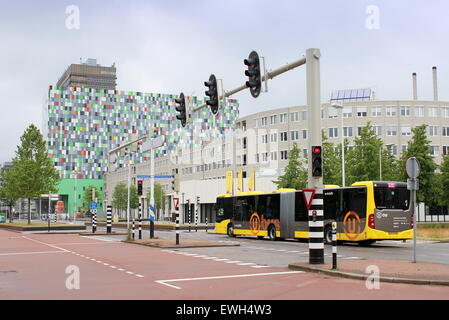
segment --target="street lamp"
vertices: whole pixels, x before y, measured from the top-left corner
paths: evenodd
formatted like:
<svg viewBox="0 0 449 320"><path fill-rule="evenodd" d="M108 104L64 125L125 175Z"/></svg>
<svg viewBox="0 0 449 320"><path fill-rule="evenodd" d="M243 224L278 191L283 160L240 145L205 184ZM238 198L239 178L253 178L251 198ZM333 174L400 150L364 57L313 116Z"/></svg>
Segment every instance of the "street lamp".
<svg viewBox="0 0 449 320"><path fill-rule="evenodd" d="M334 103L330 106L336 109L341 109L341 139L342 151L341 149L342 155L342 187L345 187L345 159L344 140L344 136L343 117L343 105L338 103Z"/></svg>
<svg viewBox="0 0 449 320"><path fill-rule="evenodd" d="M78 171L74 169L73 171L72 169L72 174L75 174L74 191L74 209L73 216L74 220L76 220L77 206L77 181L79 172Z"/></svg>

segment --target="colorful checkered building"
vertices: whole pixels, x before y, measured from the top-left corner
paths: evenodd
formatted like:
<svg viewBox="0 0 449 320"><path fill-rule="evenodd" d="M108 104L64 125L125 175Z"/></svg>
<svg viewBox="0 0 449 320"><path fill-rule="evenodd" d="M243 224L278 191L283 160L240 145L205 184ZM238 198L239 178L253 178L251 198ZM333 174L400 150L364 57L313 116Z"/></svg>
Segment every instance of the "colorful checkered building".
<svg viewBox="0 0 449 320"><path fill-rule="evenodd" d="M77 202L82 203L83 189L90 185L96 185L102 192L103 176L108 168L108 150L115 148L132 137L138 137L148 134L150 128L155 128L159 134L163 134L166 139L165 145L156 151L156 156L187 150L206 141L235 130L235 122L239 114L237 100L228 99L225 107L214 116L208 108L203 108L192 115L192 122L183 129L176 117L175 100L179 96L170 94L160 94L88 88L66 88L50 86L45 100L43 114L43 133L47 143L49 155L62 178L59 190L69 212L74 212L73 195L76 181ZM132 164L148 160L148 153L134 152L131 160ZM195 107L204 103L196 97L187 97ZM118 158L118 167L126 166L128 159L123 156Z"/></svg>

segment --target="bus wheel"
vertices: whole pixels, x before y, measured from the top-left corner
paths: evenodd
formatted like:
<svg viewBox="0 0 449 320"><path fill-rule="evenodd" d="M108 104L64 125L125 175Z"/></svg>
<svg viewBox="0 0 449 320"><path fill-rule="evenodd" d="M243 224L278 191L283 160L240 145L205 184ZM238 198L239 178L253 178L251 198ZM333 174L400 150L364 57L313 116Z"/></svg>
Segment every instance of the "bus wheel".
<svg viewBox="0 0 449 320"><path fill-rule="evenodd" d="M276 240L276 228L272 225L271 225L268 230L268 236L270 240Z"/></svg>
<svg viewBox="0 0 449 320"><path fill-rule="evenodd" d="M358 244L363 247L367 247L370 246L376 242L376 240L362 240L364 241L359 241Z"/></svg>
<svg viewBox="0 0 449 320"><path fill-rule="evenodd" d="M329 245L333 244L332 243L332 227L329 225L327 225L324 230L324 244Z"/></svg>
<svg viewBox="0 0 449 320"><path fill-rule="evenodd" d="M227 231L227 235L230 237L235 237L233 229L233 225L232 224L228 224Z"/></svg>

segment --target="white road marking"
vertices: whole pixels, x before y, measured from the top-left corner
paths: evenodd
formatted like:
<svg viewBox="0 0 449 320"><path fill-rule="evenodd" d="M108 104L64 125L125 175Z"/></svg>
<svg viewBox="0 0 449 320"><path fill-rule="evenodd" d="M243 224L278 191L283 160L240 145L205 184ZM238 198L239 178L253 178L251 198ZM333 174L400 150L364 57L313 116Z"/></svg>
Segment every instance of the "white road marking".
<svg viewBox="0 0 449 320"><path fill-rule="evenodd" d="M230 263L228 264L235 263L241 263L241 261L227 261L224 263Z"/></svg>
<svg viewBox="0 0 449 320"><path fill-rule="evenodd" d="M240 263L237 265L242 266L246 266L255 265L255 263Z"/></svg>
<svg viewBox="0 0 449 320"><path fill-rule="evenodd" d="M256 265L254 266L250 266L253 268L267 268L271 266L257 265Z"/></svg>
<svg viewBox="0 0 449 320"><path fill-rule="evenodd" d="M39 241L25 236L21 236L24 238L31 241L45 245L56 249L61 250L65 252L70 252L70 251L60 247L46 243Z"/></svg>
<svg viewBox="0 0 449 320"><path fill-rule="evenodd" d="M207 277L189 278L177 279L161 280L157 280L154 282L164 285L177 289L182 289L182 288L168 283L171 282L191 281L204 280L211 280L220 279L239 278L247 277L266 276L279 275L305 273L302 271L288 271L286 272L279 272L265 273L247 274L235 275L215 276Z"/></svg>

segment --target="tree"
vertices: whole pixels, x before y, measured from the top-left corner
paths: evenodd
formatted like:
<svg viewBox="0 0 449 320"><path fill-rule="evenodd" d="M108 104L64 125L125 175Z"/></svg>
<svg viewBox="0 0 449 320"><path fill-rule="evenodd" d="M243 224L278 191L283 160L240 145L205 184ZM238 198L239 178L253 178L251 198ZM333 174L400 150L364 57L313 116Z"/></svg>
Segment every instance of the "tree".
<svg viewBox="0 0 449 320"><path fill-rule="evenodd" d="M447 154L445 157L444 155L442 162L440 166L441 174L438 175L441 188L440 203L440 205L444 206L449 207L449 157Z"/></svg>
<svg viewBox="0 0 449 320"><path fill-rule="evenodd" d="M6 204L9 208L9 222L11 223L13 220L13 216L12 209L17 201L20 197L13 175L12 169L2 169L0 172L0 180L2 184L0 188L0 201Z"/></svg>
<svg viewBox="0 0 449 320"><path fill-rule="evenodd" d="M406 168L406 160L411 157L416 157L420 165L419 185L419 189L417 192L417 202L424 202L429 205L434 205L439 202L438 195L440 192L438 189L438 178L435 173L437 166L431 154L430 140L427 139L426 131L427 125L422 125L412 129L413 136L411 140L409 140L406 151L404 151L400 160L400 168L399 173L403 181L407 179Z"/></svg>
<svg viewBox="0 0 449 320"><path fill-rule="evenodd" d="M46 145L42 135L38 128L33 123L25 131L21 137L21 145L17 147L16 156L12 161L13 165L12 171L12 175L21 198L28 198L28 224L31 224L31 199L36 197L40 194L45 193L53 193L57 192L57 186L60 178L48 155Z"/></svg>
<svg viewBox="0 0 449 320"><path fill-rule="evenodd" d="M121 183L115 186L113 194L113 207L120 211L121 212L127 209L127 187L125 184Z"/></svg>
<svg viewBox="0 0 449 320"><path fill-rule="evenodd" d="M326 184L340 185L342 183L341 156L341 152L335 150L335 145L328 141L323 130L322 136L323 156L323 183ZM338 147L338 150L341 150L341 143Z"/></svg>
<svg viewBox="0 0 449 320"><path fill-rule="evenodd" d="M96 202L98 203L102 203L103 199L103 195L97 187L90 185L92 186L89 186L85 189L83 197L83 207L88 208L90 208L90 205L91 201L94 201L93 196L93 189L95 189L95 194Z"/></svg>
<svg viewBox="0 0 449 320"><path fill-rule="evenodd" d="M154 193L155 213L159 210L164 210L165 208L165 201L167 196L165 191L159 183L155 183L154 186ZM146 197L148 206L149 209L151 190L149 190Z"/></svg>
<svg viewBox="0 0 449 320"><path fill-rule="evenodd" d="M305 188L307 185L308 175L307 160L300 157L300 151L297 144L295 142L288 156L289 162L285 168L284 175L280 176L278 180L272 181L280 188L292 188L297 190Z"/></svg>
<svg viewBox="0 0 449 320"><path fill-rule="evenodd" d="M354 140L355 144L353 149L348 150L347 157L347 165L346 167L348 186L357 181L365 181L378 180L380 169L379 156L382 145L382 141L375 133L370 123L369 123L364 127L362 128L360 136Z"/></svg>
<svg viewBox="0 0 449 320"><path fill-rule="evenodd" d="M380 165L381 176L383 181L403 181L402 177L399 172L399 161L394 158L392 151L392 147L389 145L387 145L386 148L382 148L381 156Z"/></svg>

